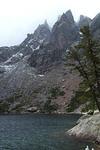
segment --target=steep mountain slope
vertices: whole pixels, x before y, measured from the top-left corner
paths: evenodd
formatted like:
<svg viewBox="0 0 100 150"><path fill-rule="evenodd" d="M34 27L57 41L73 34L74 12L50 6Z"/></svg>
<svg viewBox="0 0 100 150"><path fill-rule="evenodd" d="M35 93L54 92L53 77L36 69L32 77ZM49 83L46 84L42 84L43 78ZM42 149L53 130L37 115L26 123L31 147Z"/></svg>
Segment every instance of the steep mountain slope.
<svg viewBox="0 0 100 150"><path fill-rule="evenodd" d="M4 62L10 58L14 53L15 55L17 51L17 47L19 46L13 46L11 47L0 47L0 63L3 62Z"/></svg>
<svg viewBox="0 0 100 150"><path fill-rule="evenodd" d="M0 57L1 62L0 65L0 99L2 102L2 98L4 100L10 96L12 96L16 90L23 88L23 83L26 84L27 78L28 76L31 81L33 79L30 79L31 73L34 77L35 71L35 69L30 67L28 64L27 60L32 53L36 50L38 50L42 42L43 43L48 42L49 37L50 35L50 31L49 27L45 21L45 24L40 25L33 34L28 34L26 39L18 46L10 47L2 47L0 50L1 50ZM27 85L26 86L27 88Z"/></svg>
<svg viewBox="0 0 100 150"><path fill-rule="evenodd" d="M23 112L29 110L36 111L38 112L42 110L43 112L44 105L48 100L50 95L50 91L53 87L58 88L65 94L61 96L58 95L55 99L54 96L51 100L52 104L56 103L58 106L57 112L66 112L66 107L70 100L73 94L73 90L77 90L80 80L78 74L71 71L71 68L65 66L64 62L66 51L71 45L74 41L75 42L79 40L79 25L76 24L73 18L71 11L69 10L64 14L60 17L54 25L51 31L46 21L44 24L38 26L38 27L33 34L28 34L27 37L20 45L11 47L4 47L0 48L0 111L3 112L8 112L6 111L14 112L18 111ZM95 17L90 25L93 26L93 22L95 22Z"/></svg>
<svg viewBox="0 0 100 150"><path fill-rule="evenodd" d="M78 124L67 132L69 135L73 135L79 138L82 138L88 140L88 139L92 141L98 143L96 144L100 144L100 113L96 113L98 114L94 114L93 116L88 116L90 115L83 116L79 119Z"/></svg>
<svg viewBox="0 0 100 150"><path fill-rule="evenodd" d="M64 49L71 45L73 42L79 39L78 29L75 22L71 11L70 10L65 13L63 13L63 14L54 25L52 30L51 39L51 43L55 44L55 47L58 49Z"/></svg>

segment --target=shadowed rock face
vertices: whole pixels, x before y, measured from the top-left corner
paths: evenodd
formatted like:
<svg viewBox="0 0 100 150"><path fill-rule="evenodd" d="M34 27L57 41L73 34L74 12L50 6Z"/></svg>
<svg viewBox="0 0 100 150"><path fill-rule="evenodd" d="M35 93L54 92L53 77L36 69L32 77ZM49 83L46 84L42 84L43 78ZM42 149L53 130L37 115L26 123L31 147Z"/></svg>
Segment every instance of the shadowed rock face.
<svg viewBox="0 0 100 150"><path fill-rule="evenodd" d="M95 16L97 17L94 17L90 25L92 31L95 37L96 38L100 39L100 13Z"/></svg>
<svg viewBox="0 0 100 150"><path fill-rule="evenodd" d="M80 14L80 18L78 24L79 28L82 28L84 26L89 26L90 25L92 21L89 17L81 15Z"/></svg>
<svg viewBox="0 0 100 150"><path fill-rule="evenodd" d="M49 44L45 46L46 47L41 48L33 53L29 59L28 61L30 65L31 66L37 68L37 70L39 73L43 73L47 71L50 67L54 66L62 62L63 58L62 58L64 51L59 49L54 49L54 46L50 44L49 46Z"/></svg>
<svg viewBox="0 0 100 150"><path fill-rule="evenodd" d="M44 23L44 24L37 26L39 27L35 30L34 35L34 39L40 42L40 44L43 42L49 42L50 36L51 33L50 28L46 20Z"/></svg>
<svg viewBox="0 0 100 150"><path fill-rule="evenodd" d="M52 30L51 39L51 43L55 43L55 47L59 49L64 49L71 45L74 41L78 40L79 36L78 29L75 22L72 14L70 10L68 11L61 16L61 18L59 18L59 19L54 25Z"/></svg>
<svg viewBox="0 0 100 150"><path fill-rule="evenodd" d="M4 62L9 59L12 55L17 53L18 50L17 49L18 46L13 46L11 47L0 47L0 63L3 62Z"/></svg>
<svg viewBox="0 0 100 150"><path fill-rule="evenodd" d="M73 42L78 40L79 38L79 34L78 27L77 27L71 12L70 10L68 11L60 17L60 18L55 24L53 27L50 38L49 42L47 44L43 45L39 48L39 50L34 52L29 59L29 62L31 66L35 67L40 71L44 71L51 66L55 64L61 63L63 59L63 55L64 55L66 50Z"/></svg>

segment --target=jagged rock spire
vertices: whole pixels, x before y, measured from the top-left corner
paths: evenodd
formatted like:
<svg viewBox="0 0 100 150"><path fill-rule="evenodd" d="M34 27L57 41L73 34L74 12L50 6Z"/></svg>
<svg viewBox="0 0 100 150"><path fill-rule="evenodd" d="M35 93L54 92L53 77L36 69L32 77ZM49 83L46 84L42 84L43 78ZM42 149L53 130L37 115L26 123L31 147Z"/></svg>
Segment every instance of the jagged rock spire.
<svg viewBox="0 0 100 150"><path fill-rule="evenodd" d="M80 15L80 18L78 24L79 28L82 28L84 26L90 25L91 21L92 21L91 18L88 17L83 15Z"/></svg>

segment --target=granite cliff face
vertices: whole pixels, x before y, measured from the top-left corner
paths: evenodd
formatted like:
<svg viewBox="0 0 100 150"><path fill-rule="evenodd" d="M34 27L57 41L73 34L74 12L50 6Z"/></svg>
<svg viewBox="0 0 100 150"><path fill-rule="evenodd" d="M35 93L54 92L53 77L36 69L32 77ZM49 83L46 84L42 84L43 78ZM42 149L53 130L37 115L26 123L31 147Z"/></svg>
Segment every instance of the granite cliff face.
<svg viewBox="0 0 100 150"><path fill-rule="evenodd" d="M52 99L52 103L56 103L58 106L58 112L66 112L66 106L69 102L73 94L73 90L77 90L80 80L77 74L71 71L70 67L65 67L64 63L64 59L66 51L71 45L73 42L77 42L79 39L79 30L80 24L75 23L73 16L70 10L61 16L53 26L51 31L50 28L46 20L44 24L38 26L38 27L33 34L28 34L26 39L19 45L10 47L1 47L0 50L0 109L3 107L2 111L16 112L17 111L21 112L29 110L40 111L43 107L49 96L49 92L51 88L56 87L65 93L63 96L58 96ZM99 20L94 18L90 24L92 29L93 28L95 20ZM98 24L95 30L99 30L99 26Z"/></svg>
<svg viewBox="0 0 100 150"><path fill-rule="evenodd" d="M64 56L67 48L69 48L71 44L79 39L79 32L78 27L77 27L73 17L71 11L69 10L59 18L59 19L54 25L52 29L50 38L48 43L44 45L42 44L38 50L33 53L29 59L29 62L31 66L38 68L39 71L44 71L46 70L53 65L56 65L62 62Z"/></svg>
<svg viewBox="0 0 100 150"><path fill-rule="evenodd" d="M48 24L46 20L44 23L44 24L39 25L36 30L35 30L33 34L27 34L27 38L21 43L21 46L25 47L26 45L31 47L32 49L36 49L39 45L44 43L44 44L49 42L50 37L51 33L49 25Z"/></svg>
<svg viewBox="0 0 100 150"><path fill-rule="evenodd" d="M90 25L92 31L95 37L96 38L100 39L100 13L96 15L93 19Z"/></svg>
<svg viewBox="0 0 100 150"><path fill-rule="evenodd" d="M67 46L69 46L75 41L79 39L79 36L78 27L77 27L72 14L70 10L65 13L63 13L63 14L54 25L52 30L51 39L51 43L55 44L55 47L58 49L65 49L69 47Z"/></svg>
<svg viewBox="0 0 100 150"><path fill-rule="evenodd" d="M79 28L82 28L84 26L89 26L91 24L92 20L91 18L90 20L90 18L86 16L80 15L80 18L78 24Z"/></svg>

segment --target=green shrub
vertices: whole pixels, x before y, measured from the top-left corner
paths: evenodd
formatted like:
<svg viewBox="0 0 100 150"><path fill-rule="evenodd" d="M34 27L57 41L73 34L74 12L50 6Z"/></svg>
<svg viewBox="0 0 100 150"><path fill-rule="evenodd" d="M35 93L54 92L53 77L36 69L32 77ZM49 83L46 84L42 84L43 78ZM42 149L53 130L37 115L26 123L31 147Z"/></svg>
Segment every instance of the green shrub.
<svg viewBox="0 0 100 150"><path fill-rule="evenodd" d="M0 105L0 113L7 112L8 112L9 108L9 104L6 102L1 102Z"/></svg>
<svg viewBox="0 0 100 150"><path fill-rule="evenodd" d="M43 108L44 112L51 113L57 110L58 109L58 105L56 103L52 104L51 101L52 100L47 100L45 103Z"/></svg>
<svg viewBox="0 0 100 150"><path fill-rule="evenodd" d="M53 87L49 90L49 94L51 98L55 98L55 100L58 96L62 96L66 93L59 88L61 87L55 86L57 87Z"/></svg>
<svg viewBox="0 0 100 150"><path fill-rule="evenodd" d="M20 103L16 105L12 110L17 111L15 112L20 112L22 110L22 106L25 105Z"/></svg>

